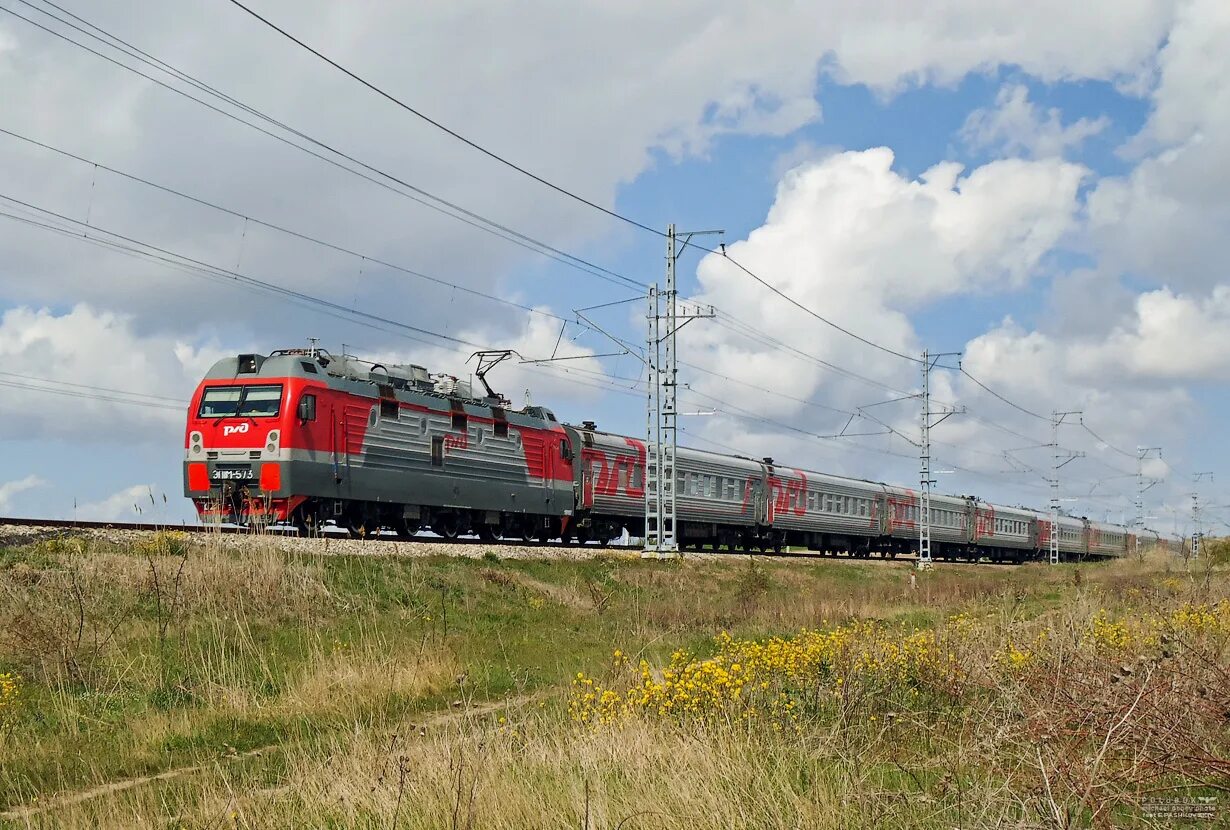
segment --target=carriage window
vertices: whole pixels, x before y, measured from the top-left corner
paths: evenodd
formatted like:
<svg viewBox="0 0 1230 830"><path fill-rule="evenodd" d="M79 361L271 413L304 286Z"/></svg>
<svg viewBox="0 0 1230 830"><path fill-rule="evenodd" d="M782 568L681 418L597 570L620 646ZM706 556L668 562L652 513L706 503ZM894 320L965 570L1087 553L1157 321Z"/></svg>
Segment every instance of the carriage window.
<svg viewBox="0 0 1230 830"><path fill-rule="evenodd" d="M717 478L714 476L708 476L706 484L707 484L706 495L710 498L717 498Z"/></svg>

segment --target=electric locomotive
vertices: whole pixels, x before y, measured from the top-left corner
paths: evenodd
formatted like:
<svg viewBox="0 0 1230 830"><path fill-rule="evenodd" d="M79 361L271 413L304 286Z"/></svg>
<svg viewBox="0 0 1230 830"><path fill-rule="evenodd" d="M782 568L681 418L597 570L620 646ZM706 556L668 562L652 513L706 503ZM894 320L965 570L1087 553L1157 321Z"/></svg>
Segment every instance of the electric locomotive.
<svg viewBox="0 0 1230 830"><path fill-rule="evenodd" d="M515 411L499 396L474 397L468 383L412 365L382 365L312 349L285 349L268 355L244 354L218 361L202 380L191 401L186 434L185 490L203 520L244 524L291 523L306 533L330 521L363 536L388 527L407 537L426 527L447 539L472 532L490 540L504 534L544 540L564 533L575 507L572 441L548 408L532 406Z"/></svg>

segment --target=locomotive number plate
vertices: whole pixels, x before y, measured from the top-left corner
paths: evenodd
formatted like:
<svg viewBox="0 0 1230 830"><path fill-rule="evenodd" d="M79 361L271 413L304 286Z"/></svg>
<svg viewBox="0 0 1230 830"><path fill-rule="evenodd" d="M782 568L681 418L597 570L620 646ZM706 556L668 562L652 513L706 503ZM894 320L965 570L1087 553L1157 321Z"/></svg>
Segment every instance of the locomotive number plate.
<svg viewBox="0 0 1230 830"><path fill-rule="evenodd" d="M250 464L237 466L217 467L212 470L211 475L211 479L215 481L246 480L253 477Z"/></svg>

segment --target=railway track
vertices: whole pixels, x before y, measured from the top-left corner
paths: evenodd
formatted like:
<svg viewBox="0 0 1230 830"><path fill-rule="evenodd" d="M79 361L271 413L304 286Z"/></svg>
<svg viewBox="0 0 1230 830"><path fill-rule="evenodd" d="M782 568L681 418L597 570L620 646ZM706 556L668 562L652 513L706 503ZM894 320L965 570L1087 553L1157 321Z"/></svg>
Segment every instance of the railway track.
<svg viewBox="0 0 1230 830"><path fill-rule="evenodd" d="M0 517L0 528L7 526L46 529L66 532L81 531L182 532L204 535L216 534L280 538L301 538L293 528L273 526L258 529L229 525L215 525L121 522L5 517ZM317 535L303 538L319 538L369 542L376 544L393 542L411 544L488 545L497 544L502 546L536 548L567 548L639 550L641 546L612 543L606 545L532 541L513 538L504 538L492 542L473 537L459 537L451 540L436 536L416 535L404 538L389 531L360 537L352 536L347 530L330 528Z"/></svg>
<svg viewBox="0 0 1230 830"><path fill-rule="evenodd" d="M75 531L180 532L205 535L212 534L236 535L256 538L301 539L292 528L263 528L259 530L236 526L217 526L194 524L115 522L7 517L0 517L0 529L7 527L37 528L69 534ZM592 542L588 544L530 541L514 538L501 539L494 543L471 537L460 537L449 541L437 536L418 535L403 538L391 532L356 538L343 529L330 530L311 538L357 542L379 546L388 543L475 546L490 546L494 544L505 547L554 549L640 551L641 545L612 543L604 546ZM713 555L755 556L804 559L849 558L812 551L745 551L681 550L681 556ZM911 553L895 557L900 560L911 561L917 558Z"/></svg>
<svg viewBox="0 0 1230 830"><path fill-rule="evenodd" d="M267 527L258 529L236 526L219 526L213 525L90 521L76 520L0 517L0 526L38 528L64 532L80 531L183 532L202 535L217 534L275 538L301 538L293 528ZM505 538L492 542L473 537L460 537L450 540L435 536L417 535L404 538L388 531L363 537L351 536L347 530L331 528L316 536L306 538L355 541L376 545L392 543L473 546L498 546L524 548L640 551L641 545L611 543L604 546L592 542L587 544L554 542L528 541L517 538ZM865 559L834 553L788 549L780 552L756 551L681 550L681 556L712 555L756 556L780 558L825 559L849 559L853 561L917 561L916 553L900 554L894 557L869 557ZM1013 564L1009 562L997 563L985 559L963 564Z"/></svg>

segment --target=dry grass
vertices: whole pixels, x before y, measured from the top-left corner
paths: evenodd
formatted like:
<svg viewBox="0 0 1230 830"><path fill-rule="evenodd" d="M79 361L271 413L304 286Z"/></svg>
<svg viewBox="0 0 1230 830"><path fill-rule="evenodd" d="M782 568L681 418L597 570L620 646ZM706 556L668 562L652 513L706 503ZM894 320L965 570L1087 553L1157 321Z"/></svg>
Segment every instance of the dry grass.
<svg viewBox="0 0 1230 830"><path fill-rule="evenodd" d="M26 791L21 822L30 826L258 828L317 826L370 828L903 827L965 828L1158 826L1137 809L1150 794L1226 794L1230 771L1230 580L1220 566L1155 557L1103 565L1022 568L946 565L912 580L905 564L702 558L669 565L620 558L584 563L314 559L271 550L248 561L231 550L30 551L0 571L0 614L29 613L73 621L73 604L23 589L77 565L90 620L132 608L83 685L59 668L59 650L41 659L7 646L0 664L29 678L26 717L0 733L0 752L26 774L77 746L111 754L190 744L182 768L153 752L141 769L94 758L81 778ZM135 690L162 702L130 709L123 739L97 740L106 716L88 702ZM529 701L481 704L524 687L538 690ZM68 793L44 813L31 801L60 789ZM43 728L30 716L33 708L57 725Z"/></svg>

